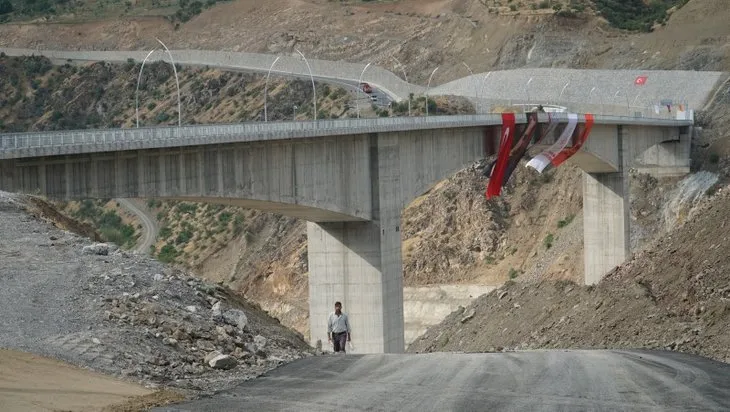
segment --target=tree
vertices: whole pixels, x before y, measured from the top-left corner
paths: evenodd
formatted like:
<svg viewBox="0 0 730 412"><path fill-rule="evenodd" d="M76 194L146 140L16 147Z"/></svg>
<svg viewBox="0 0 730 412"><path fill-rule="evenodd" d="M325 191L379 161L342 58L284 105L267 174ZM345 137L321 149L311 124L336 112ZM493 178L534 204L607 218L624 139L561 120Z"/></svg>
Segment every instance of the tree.
<svg viewBox="0 0 730 412"><path fill-rule="evenodd" d="M14 12L13 7L9 0L0 0L0 15L8 14Z"/></svg>

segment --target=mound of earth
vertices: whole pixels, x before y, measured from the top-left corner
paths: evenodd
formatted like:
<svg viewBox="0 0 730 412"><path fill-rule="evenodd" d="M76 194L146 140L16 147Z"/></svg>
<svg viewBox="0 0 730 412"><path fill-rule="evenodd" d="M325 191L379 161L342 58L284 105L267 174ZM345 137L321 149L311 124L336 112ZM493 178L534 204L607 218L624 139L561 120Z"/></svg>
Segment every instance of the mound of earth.
<svg viewBox="0 0 730 412"><path fill-rule="evenodd" d="M644 348L674 350L701 355L730 363L730 336L727 332L730 322L730 256L727 252L730 242L726 226L730 220L730 187L724 187L697 207L686 222L638 253L630 260L613 271L596 286L581 286L568 281L510 282L449 315L442 323L431 328L408 348L410 352L455 351L475 352L543 348Z"/></svg>
<svg viewBox="0 0 730 412"><path fill-rule="evenodd" d="M311 355L312 351L300 335L288 329L259 309L219 285L211 284L147 257L118 250L112 245L93 243L87 239L59 229L26 213L34 205L22 198L0 192L0 313L0 347L45 355L153 387L162 386L178 389L187 394L209 393L254 377L289 361Z"/></svg>

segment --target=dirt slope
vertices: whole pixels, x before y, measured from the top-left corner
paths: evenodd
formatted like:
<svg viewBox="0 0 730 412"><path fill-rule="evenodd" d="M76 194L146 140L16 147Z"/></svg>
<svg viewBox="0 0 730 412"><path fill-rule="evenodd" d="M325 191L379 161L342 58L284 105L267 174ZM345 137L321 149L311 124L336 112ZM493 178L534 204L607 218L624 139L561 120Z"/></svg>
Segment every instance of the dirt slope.
<svg viewBox="0 0 730 412"><path fill-rule="evenodd" d="M501 288L481 297L465 309L453 313L440 325L431 329L408 349L414 352L443 351L491 351L500 349L549 348L648 348L680 350L730 362L730 336L727 332L730 316L730 256L726 252L730 244L725 226L730 222L730 187L725 187L696 210L691 219L615 270L595 287L580 286L570 282L507 283Z"/></svg>

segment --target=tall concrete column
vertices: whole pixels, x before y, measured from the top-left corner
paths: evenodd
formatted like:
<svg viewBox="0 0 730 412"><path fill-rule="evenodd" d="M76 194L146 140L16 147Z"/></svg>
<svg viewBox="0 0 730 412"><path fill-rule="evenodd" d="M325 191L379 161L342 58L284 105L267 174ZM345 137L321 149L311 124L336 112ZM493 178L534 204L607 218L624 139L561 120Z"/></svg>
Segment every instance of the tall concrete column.
<svg viewBox="0 0 730 412"><path fill-rule="evenodd" d="M620 171L613 173L593 173L583 172L584 251L584 274L585 284L596 284L611 270L624 262L630 256L630 215L628 169L626 163L629 158L629 154L623 138L623 127L617 126L618 162Z"/></svg>
<svg viewBox="0 0 730 412"><path fill-rule="evenodd" d="M310 340L313 345L319 340L327 344L327 317L334 309L335 301L341 301L345 312L349 315L355 349L354 353L399 353L405 350L403 314L403 275L402 271L400 219L401 210L400 157L397 136L371 135L370 140L370 166L371 186L362 189L371 192L373 220L369 222L308 223L309 294L310 300Z"/></svg>

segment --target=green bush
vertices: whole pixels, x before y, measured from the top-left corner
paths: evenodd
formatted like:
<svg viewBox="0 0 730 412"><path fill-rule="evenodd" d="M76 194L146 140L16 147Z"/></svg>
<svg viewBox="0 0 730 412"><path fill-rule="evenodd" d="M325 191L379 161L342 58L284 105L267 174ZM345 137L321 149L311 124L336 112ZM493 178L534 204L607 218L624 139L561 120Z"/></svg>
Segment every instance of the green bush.
<svg viewBox="0 0 730 412"><path fill-rule="evenodd" d="M0 0L0 15L9 14L13 12L14 10L13 6L9 0Z"/></svg>
<svg viewBox="0 0 730 412"><path fill-rule="evenodd" d="M226 225L231 221L232 215L231 213L227 212L222 212L218 217L219 222L225 225Z"/></svg>
<svg viewBox="0 0 730 412"><path fill-rule="evenodd" d="M553 234L550 233L544 238L543 243L546 248L546 249L550 249L553 246L554 238Z"/></svg>
<svg viewBox="0 0 730 412"><path fill-rule="evenodd" d="M163 246L158 255L158 260L164 263L168 263L173 262L178 255L179 255L179 251L172 245L168 243L164 246Z"/></svg>
<svg viewBox="0 0 730 412"><path fill-rule="evenodd" d="M667 18L666 11L674 6L681 7L689 1L687 0L652 0L648 1L642 0L594 0L596 6L601 15L607 19L610 24L618 28L635 31L641 31L648 32L655 23L665 22Z"/></svg>
<svg viewBox="0 0 730 412"><path fill-rule="evenodd" d="M193 235L192 231L188 230L182 230L178 235L175 241L176 244L184 244L188 242L192 239Z"/></svg>
<svg viewBox="0 0 730 412"><path fill-rule="evenodd" d="M562 228L570 224L573 220L575 216L571 214L565 218L559 221L558 222L557 224L558 228Z"/></svg>
<svg viewBox="0 0 730 412"><path fill-rule="evenodd" d="M187 213L192 214L194 215L197 211L198 205L193 203L181 202L176 207L176 208L179 212L183 214Z"/></svg>
<svg viewBox="0 0 730 412"><path fill-rule="evenodd" d="M171 228L167 226L163 226L160 230L158 236L162 239L166 239L170 237L172 233L172 232Z"/></svg>

